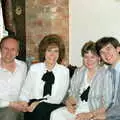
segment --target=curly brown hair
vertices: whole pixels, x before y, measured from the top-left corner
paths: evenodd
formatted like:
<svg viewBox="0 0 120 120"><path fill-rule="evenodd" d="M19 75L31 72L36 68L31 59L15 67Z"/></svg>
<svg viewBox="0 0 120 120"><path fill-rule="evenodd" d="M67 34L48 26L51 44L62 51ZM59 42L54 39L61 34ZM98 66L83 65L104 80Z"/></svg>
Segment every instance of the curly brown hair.
<svg viewBox="0 0 120 120"><path fill-rule="evenodd" d="M44 62L45 60L45 53L48 47L49 47L53 48L57 46L59 49L59 57L57 61L59 63L61 63L65 55L65 47L62 39L59 35L55 34L51 34L46 36L41 40L41 41L39 45L39 54L40 62Z"/></svg>

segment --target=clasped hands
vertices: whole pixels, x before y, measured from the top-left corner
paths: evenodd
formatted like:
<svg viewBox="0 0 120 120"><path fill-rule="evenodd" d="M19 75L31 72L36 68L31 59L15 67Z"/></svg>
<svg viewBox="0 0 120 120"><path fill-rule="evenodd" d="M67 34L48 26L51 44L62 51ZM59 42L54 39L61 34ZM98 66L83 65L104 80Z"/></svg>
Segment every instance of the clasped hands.
<svg viewBox="0 0 120 120"><path fill-rule="evenodd" d="M25 112L33 112L33 111L40 102L38 101L33 102L31 105L27 105L29 104L25 101L20 101L16 102L11 102L9 103L9 107L10 107L18 111Z"/></svg>
<svg viewBox="0 0 120 120"><path fill-rule="evenodd" d="M97 111L92 112L80 113L76 114L75 120L105 120L105 109L103 108L101 109L100 109ZM75 113L77 106L76 107L77 103L77 102L74 97L70 96L65 102L66 108L67 106L67 109L70 113L75 114Z"/></svg>
<svg viewBox="0 0 120 120"><path fill-rule="evenodd" d="M78 102L74 99L75 98L71 96L66 100L65 104L67 108L67 109L70 113L75 114L75 113L77 106L76 107L77 103ZM90 120L92 118L92 114L84 113L79 113L77 114L76 115L75 120Z"/></svg>

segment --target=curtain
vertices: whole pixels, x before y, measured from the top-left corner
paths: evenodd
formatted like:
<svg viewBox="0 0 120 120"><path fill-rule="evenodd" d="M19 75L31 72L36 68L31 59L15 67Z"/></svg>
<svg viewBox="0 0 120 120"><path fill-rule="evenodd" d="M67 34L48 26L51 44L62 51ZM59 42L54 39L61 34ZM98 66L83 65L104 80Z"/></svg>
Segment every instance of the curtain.
<svg viewBox="0 0 120 120"><path fill-rule="evenodd" d="M8 32L8 34L14 34L15 36L16 32L16 28L14 22L13 9L13 0L1 0L2 5L3 17L4 22L5 26L5 28Z"/></svg>
<svg viewBox="0 0 120 120"><path fill-rule="evenodd" d="M0 2L0 41L1 39L1 38L8 35L8 33L5 29L4 23L3 20L3 14L2 10L1 1Z"/></svg>

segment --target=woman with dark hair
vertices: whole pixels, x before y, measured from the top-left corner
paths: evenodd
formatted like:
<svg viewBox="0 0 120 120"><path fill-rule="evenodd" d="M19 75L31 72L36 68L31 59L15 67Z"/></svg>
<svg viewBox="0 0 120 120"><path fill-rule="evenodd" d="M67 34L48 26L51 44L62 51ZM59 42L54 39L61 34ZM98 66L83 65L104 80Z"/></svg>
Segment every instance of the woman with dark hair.
<svg viewBox="0 0 120 120"><path fill-rule="evenodd" d="M44 62L45 60L45 56L46 48L51 47L52 48L53 46L53 49L55 45L56 46L59 48L59 55L57 61L59 63L61 63L64 58L65 54L65 47L61 38L61 37L55 34L53 34L45 36L43 40L40 42L39 47L40 62Z"/></svg>
<svg viewBox="0 0 120 120"><path fill-rule="evenodd" d="M60 37L60 36L53 34L52 34L44 37L42 41L40 42L39 47L40 59L40 63L35 64L31 66L27 76L26 81L24 85L21 93L20 98L23 101L27 101L28 103L28 107L26 107L24 111L26 111L24 117L25 120L34 120L32 119L39 120L49 120L50 113L55 109L63 105L61 104L67 91L69 83L69 70L64 66L57 63L61 63L62 59L64 58L65 52L65 48L61 38Z"/></svg>

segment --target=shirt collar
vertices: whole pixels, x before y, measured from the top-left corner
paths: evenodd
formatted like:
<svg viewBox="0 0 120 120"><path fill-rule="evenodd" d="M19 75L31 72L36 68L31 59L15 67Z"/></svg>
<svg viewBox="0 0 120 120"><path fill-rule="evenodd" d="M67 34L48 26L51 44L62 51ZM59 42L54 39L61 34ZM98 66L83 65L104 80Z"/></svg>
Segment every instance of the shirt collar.
<svg viewBox="0 0 120 120"><path fill-rule="evenodd" d="M113 69L117 72L120 72L120 62L116 63L116 64L113 68L110 64L109 68L108 66L109 70Z"/></svg>
<svg viewBox="0 0 120 120"><path fill-rule="evenodd" d="M15 59L16 67L14 73L16 71L19 66L20 63L19 63L17 59ZM0 69L5 71L9 71L7 69L3 68L0 66Z"/></svg>
<svg viewBox="0 0 120 120"><path fill-rule="evenodd" d="M58 64L57 62L54 67L51 71L54 73L57 69L58 67L57 68ZM43 63L45 72L47 71L47 69L45 65L45 63Z"/></svg>
<svg viewBox="0 0 120 120"><path fill-rule="evenodd" d="M120 62L119 62L115 65L114 69L119 72L120 72Z"/></svg>

